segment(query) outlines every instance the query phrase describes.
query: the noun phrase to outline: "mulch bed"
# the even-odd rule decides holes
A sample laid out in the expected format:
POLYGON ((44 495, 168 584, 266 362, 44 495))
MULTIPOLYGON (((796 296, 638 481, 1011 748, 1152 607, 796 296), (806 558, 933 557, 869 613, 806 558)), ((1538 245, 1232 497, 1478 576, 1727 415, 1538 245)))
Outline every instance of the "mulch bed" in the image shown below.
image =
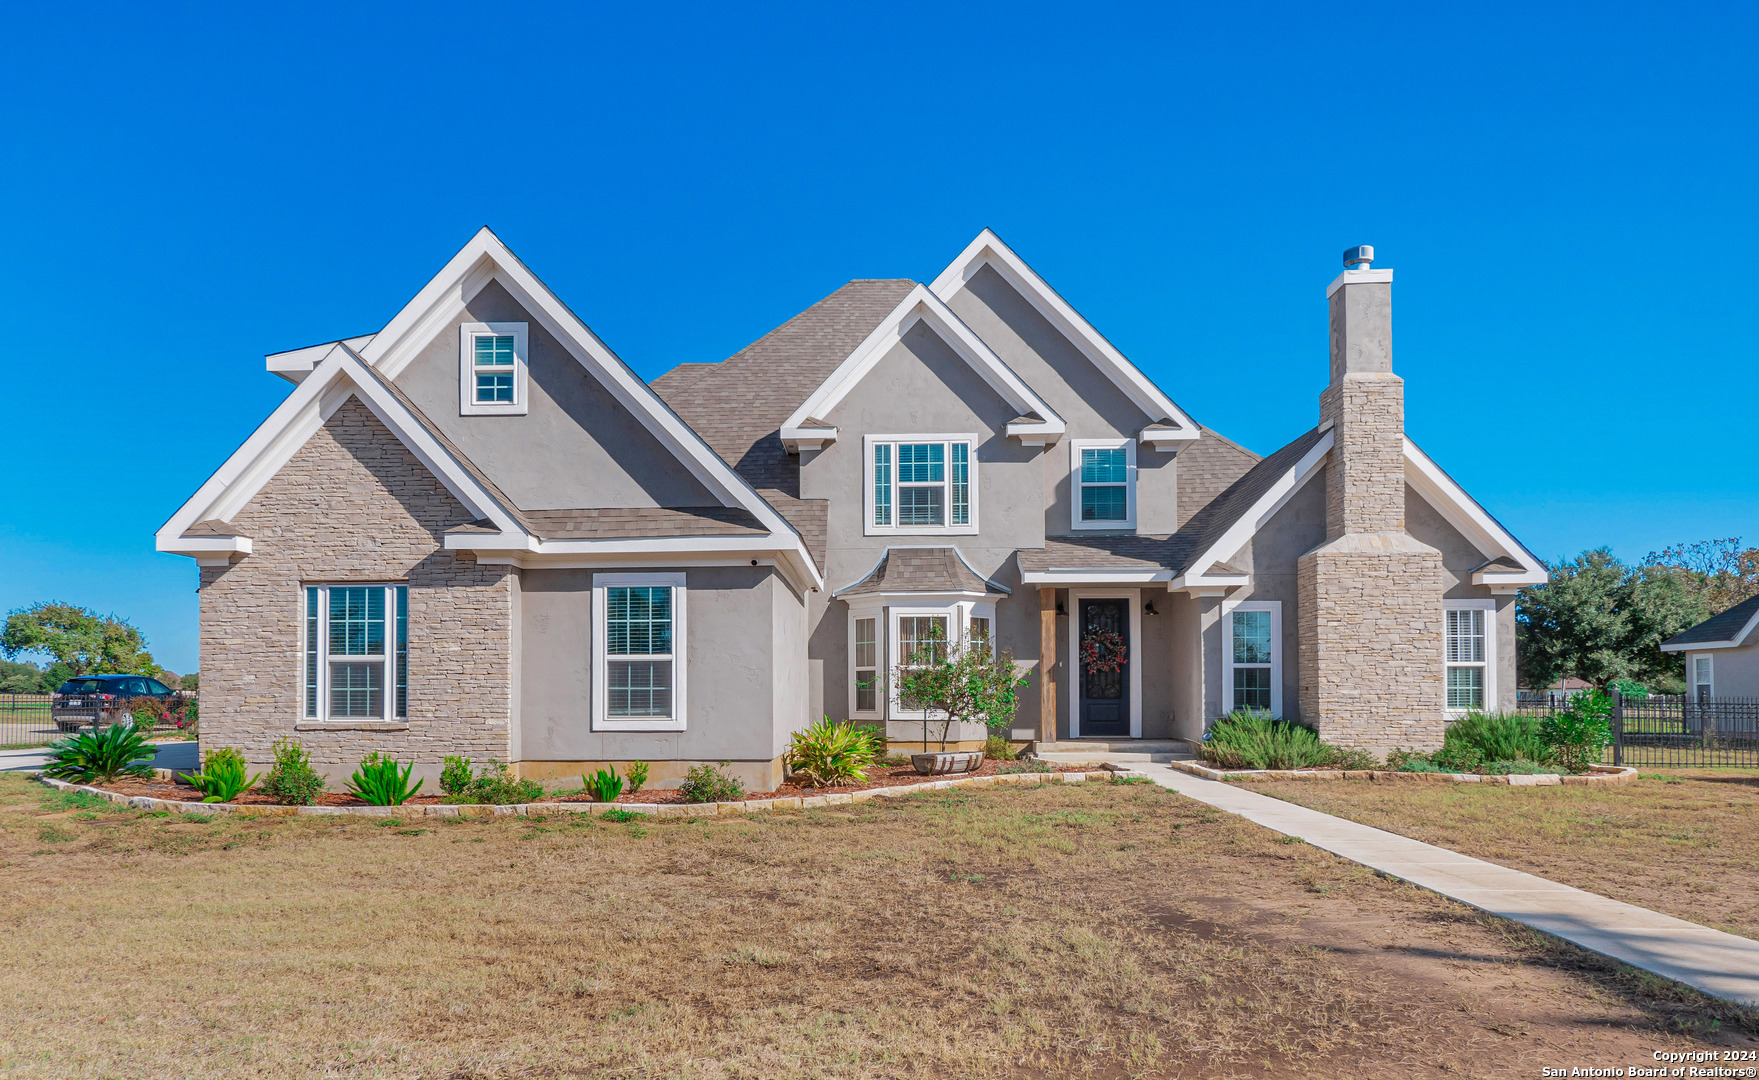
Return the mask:
MULTIPOLYGON (((787 781, 772 792, 748 792, 741 801, 852 792, 875 788, 890 787, 964 777, 998 775, 1001 766, 1014 764, 986 759, 980 769, 974 772, 923 777, 910 766, 880 766, 870 771, 867 783, 831 788, 809 788, 787 781)), ((166 800, 200 802, 200 794, 188 785, 162 780, 147 780, 123 777, 111 783, 91 785, 127 796, 142 796, 166 800)), ((615 802, 622 804, 681 804, 687 802, 677 789, 649 789, 634 794, 624 793, 615 802)), ((325 791, 314 805, 342 807, 369 805, 352 794, 325 791)), ((428 794, 424 792, 408 800, 405 805, 447 805, 455 801, 442 794, 428 794)), ((278 805, 271 797, 253 790, 232 801, 235 805, 278 805)), ((594 802, 581 790, 542 797, 538 802, 594 802)), ((1054 772, 1087 772, 1086 766, 1051 765, 1054 772)))

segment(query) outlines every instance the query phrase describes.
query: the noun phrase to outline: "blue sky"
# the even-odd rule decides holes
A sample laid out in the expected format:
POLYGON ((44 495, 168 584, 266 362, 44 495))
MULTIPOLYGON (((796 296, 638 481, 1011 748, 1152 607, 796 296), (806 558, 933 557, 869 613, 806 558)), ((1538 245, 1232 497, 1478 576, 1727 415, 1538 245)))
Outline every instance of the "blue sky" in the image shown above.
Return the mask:
POLYGON ((161 663, 183 672, 197 666, 194 565, 152 550, 152 533, 291 388, 263 370, 262 354, 377 329, 482 225, 489 224, 642 376, 727 355, 852 277, 931 276, 990 225, 1197 419, 1264 453, 1314 423, 1327 352, 1323 292, 1346 246, 1370 242, 1395 270, 1395 365, 1407 381, 1408 431, 1537 553, 1549 558, 1606 543, 1631 559, 1672 542, 1737 535, 1759 544, 1759 474, 1732 432, 1752 431, 1756 388, 1753 9, 1662 5, 1105 6, 610 6, 426 5, 19 7, 10 15, 0 71, 8 121, 0 188, 9 239, 0 285, 9 319, 0 423, 9 457, 0 523, 0 611, 54 597, 127 616, 145 630, 161 663))

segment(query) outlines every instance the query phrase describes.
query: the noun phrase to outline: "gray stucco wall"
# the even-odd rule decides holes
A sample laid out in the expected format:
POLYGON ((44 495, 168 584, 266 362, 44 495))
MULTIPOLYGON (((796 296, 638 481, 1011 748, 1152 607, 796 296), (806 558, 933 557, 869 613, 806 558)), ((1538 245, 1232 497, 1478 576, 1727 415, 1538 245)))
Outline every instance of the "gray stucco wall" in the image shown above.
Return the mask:
POLYGON ((618 401, 497 282, 490 282, 466 306, 465 310, 400 372, 396 381, 426 415, 523 510, 663 506, 711 506, 720 504, 618 401), (459 326, 473 322, 528 322, 529 410, 524 416, 460 416, 459 326))
POLYGON ((618 572, 615 568, 526 570, 521 573, 520 758, 525 761, 680 760, 765 761, 783 752, 789 732, 805 723, 802 599, 769 567, 678 567, 686 579, 686 629, 687 729, 681 732, 592 732, 590 722, 592 635, 591 590, 594 573, 618 572))
MULTIPOLYGON (((1067 425, 1065 440, 1044 454, 1045 531, 1048 536, 1072 534, 1069 439, 1133 437, 1148 423, 1162 418, 1146 416, 1115 384, 991 268, 983 267, 947 304, 997 355, 1063 417, 1067 425)), ((1177 530, 1178 517, 1175 455, 1137 446, 1137 533, 1164 535, 1177 530)))
POLYGON ((1415 488, 1405 485, 1406 531, 1414 538, 1442 553, 1444 597, 1448 599, 1494 599, 1496 605, 1493 649, 1496 656, 1496 710, 1512 711, 1516 708, 1517 678, 1515 648, 1515 595, 1493 595, 1489 588, 1471 583, 1471 570, 1485 561, 1486 557, 1475 545, 1456 529, 1415 488))
POLYGON ((1735 698, 1759 699, 1759 637, 1737 648, 1717 649, 1685 654, 1686 694, 1691 697, 1697 693, 1693 684, 1693 657, 1708 656, 1712 658, 1712 680, 1713 696, 1718 699, 1735 698))
MULTIPOLYGON (((1282 603, 1282 712, 1285 719, 1300 720, 1299 696, 1297 592, 1296 567, 1299 557, 1325 541, 1325 466, 1320 466, 1301 489, 1236 553, 1223 560, 1253 576, 1250 585, 1231 594, 1230 601, 1274 601, 1282 603)), ((1215 639, 1216 661, 1210 666, 1215 683, 1208 694, 1207 717, 1220 716, 1223 700, 1221 683, 1224 661, 1220 655, 1222 643, 1218 620, 1215 639)))

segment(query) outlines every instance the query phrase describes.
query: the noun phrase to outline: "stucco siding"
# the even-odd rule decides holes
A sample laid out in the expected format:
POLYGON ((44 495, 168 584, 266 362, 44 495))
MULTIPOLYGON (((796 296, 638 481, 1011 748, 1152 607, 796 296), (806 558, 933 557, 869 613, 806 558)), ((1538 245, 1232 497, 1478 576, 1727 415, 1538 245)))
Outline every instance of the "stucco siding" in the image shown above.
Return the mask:
POLYGON ((489 282, 448 326, 399 373, 396 382, 430 420, 470 457, 522 510, 671 506, 715 506, 721 503, 498 282, 489 282), (526 322, 529 326, 529 407, 526 415, 460 416, 460 326, 474 322, 526 322))
POLYGON ((508 757, 512 690, 508 662, 513 624, 509 571, 455 556, 441 549, 444 530, 473 517, 358 399, 349 398, 233 520, 253 541, 253 553, 227 567, 204 567, 201 572, 200 621, 203 686, 202 748, 236 747, 256 769, 271 763, 271 743, 282 736, 298 737, 334 785, 351 773, 365 754, 373 749, 411 763, 432 785, 444 754, 465 754, 480 760, 508 757), (304 586, 355 582, 409 584, 409 718, 400 730, 362 730, 358 725, 313 723, 303 717, 304 586))
POLYGON ((1497 698, 1492 707, 1500 711, 1514 711, 1516 705, 1517 679, 1515 645, 1515 595, 1494 595, 1488 587, 1471 583, 1471 571, 1488 557, 1453 526, 1413 487, 1405 485, 1405 529, 1412 537, 1440 552, 1442 561, 1442 595, 1444 599, 1495 600, 1493 643, 1496 665, 1495 685, 1497 698))
POLYGON ((1693 684, 1693 658, 1699 656, 1712 657, 1713 696, 1718 699, 1742 698, 1759 701, 1759 637, 1739 647, 1700 651, 1686 654, 1686 691, 1689 697, 1696 694, 1693 684))

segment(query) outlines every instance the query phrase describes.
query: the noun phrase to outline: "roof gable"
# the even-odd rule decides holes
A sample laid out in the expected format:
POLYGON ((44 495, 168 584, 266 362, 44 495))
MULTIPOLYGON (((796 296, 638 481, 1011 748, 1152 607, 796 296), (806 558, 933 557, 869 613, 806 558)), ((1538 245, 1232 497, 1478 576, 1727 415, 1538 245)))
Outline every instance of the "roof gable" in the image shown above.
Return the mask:
POLYGON ((781 440, 792 450, 803 446, 818 447, 837 438, 837 430, 814 418, 828 415, 905 336, 920 325, 936 335, 1018 413, 1018 418, 1006 425, 1006 434, 1029 444, 1053 443, 1064 433, 1063 419, 1031 389, 926 286, 917 285, 780 426, 781 440))
POLYGON ((1677 652, 1699 649, 1734 648, 1746 643, 1759 625, 1759 596, 1755 596, 1725 610, 1669 639, 1660 646, 1664 652, 1677 652))
POLYGON ((951 297, 988 265, 1117 386, 1152 421, 1167 421, 1166 425, 1143 430, 1142 440, 1151 444, 1174 444, 1195 439, 1199 433, 1196 423, 1035 272, 991 230, 986 228, 928 287, 942 301, 951 297))

